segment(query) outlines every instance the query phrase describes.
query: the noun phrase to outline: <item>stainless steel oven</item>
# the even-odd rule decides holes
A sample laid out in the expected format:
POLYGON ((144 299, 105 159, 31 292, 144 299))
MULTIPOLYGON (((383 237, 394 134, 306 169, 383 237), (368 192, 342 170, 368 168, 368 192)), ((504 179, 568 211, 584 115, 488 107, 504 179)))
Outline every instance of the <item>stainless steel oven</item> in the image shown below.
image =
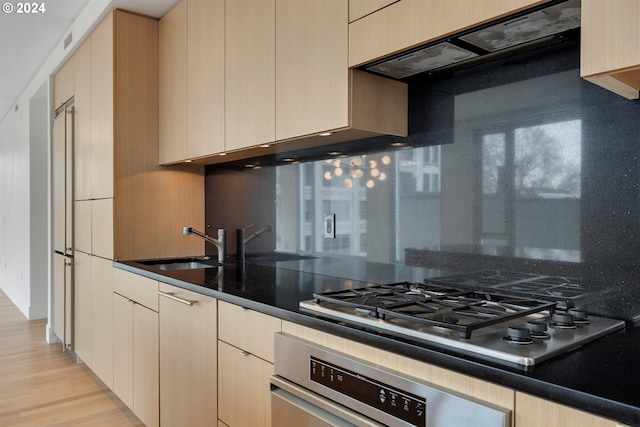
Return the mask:
POLYGON ((511 427, 511 410, 480 401, 430 384, 426 381, 395 372, 391 370, 285 334, 275 334, 275 374, 271 379, 272 425, 276 427, 364 426, 485 427, 511 427))

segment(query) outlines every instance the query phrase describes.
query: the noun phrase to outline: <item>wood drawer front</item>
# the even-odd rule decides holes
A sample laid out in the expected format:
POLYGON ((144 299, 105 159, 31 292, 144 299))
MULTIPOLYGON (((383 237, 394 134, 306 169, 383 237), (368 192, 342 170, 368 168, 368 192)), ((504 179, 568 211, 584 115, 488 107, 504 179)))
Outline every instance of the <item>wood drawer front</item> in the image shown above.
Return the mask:
POLYGON ((132 273, 119 269, 114 269, 114 292, 115 292, 137 303, 157 312, 158 310, 158 282, 140 275, 132 273))
POLYGON ((282 323, 280 319, 232 304, 223 301, 219 301, 218 310, 219 316, 218 320, 219 326, 219 339, 248 352, 269 362, 273 363, 274 359, 273 337, 274 333, 282 331, 282 323))

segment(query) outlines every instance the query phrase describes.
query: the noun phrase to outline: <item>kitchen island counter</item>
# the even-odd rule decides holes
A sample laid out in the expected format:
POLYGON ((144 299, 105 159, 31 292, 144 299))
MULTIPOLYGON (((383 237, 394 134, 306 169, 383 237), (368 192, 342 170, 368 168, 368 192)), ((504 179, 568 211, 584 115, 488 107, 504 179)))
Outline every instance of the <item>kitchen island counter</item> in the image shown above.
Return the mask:
POLYGON ((612 334, 566 354, 527 369, 518 366, 483 360, 473 356, 381 333, 375 333, 356 326, 349 326, 300 311, 298 307, 299 301, 311 299, 313 293, 396 281, 411 280, 438 275, 436 271, 401 267, 386 272, 382 278, 379 274, 381 270, 377 264, 365 265, 353 271, 343 271, 341 275, 354 277, 358 279, 336 277, 321 269, 330 265, 314 259, 315 272, 300 270, 301 262, 288 262, 269 265, 229 262, 222 268, 164 271, 132 261, 114 262, 114 266, 143 276, 207 295, 322 331, 393 352, 501 385, 633 426, 640 426, 640 394, 638 390, 640 371, 637 364, 640 359, 640 328, 630 328, 612 334))

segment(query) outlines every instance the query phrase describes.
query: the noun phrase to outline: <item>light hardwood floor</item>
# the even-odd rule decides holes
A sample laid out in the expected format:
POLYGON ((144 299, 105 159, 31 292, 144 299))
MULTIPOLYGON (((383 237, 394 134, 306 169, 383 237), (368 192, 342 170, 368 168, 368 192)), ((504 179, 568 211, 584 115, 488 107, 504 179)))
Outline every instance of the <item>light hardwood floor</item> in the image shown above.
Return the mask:
POLYGON ((28 321, 1 290, 0 292, 0 426, 144 426, 138 419, 91 371, 86 365, 78 364, 69 352, 63 352, 59 344, 50 345, 45 342, 45 330, 46 320, 28 321))

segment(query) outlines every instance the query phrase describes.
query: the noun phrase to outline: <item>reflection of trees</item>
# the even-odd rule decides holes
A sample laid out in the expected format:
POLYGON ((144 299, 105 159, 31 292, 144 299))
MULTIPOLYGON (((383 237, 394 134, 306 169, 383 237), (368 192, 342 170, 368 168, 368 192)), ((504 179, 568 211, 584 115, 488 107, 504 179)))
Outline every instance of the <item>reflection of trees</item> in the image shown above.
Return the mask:
POLYGON ((514 165, 515 192, 522 194, 538 194, 541 190, 545 190, 572 196, 579 197, 580 193, 580 162, 565 158, 561 152, 559 146, 560 142, 551 136, 541 127, 534 127, 530 128, 521 128, 516 131, 516 139, 514 165))
MULTIPOLYGON (((577 158, 573 159, 568 158, 561 150, 560 142, 552 136, 541 126, 517 129, 515 133, 515 144, 513 156, 513 177, 514 191, 518 194, 538 195, 542 192, 553 193, 559 196, 580 197, 580 166, 579 149, 576 153, 577 158)), ((495 194, 498 190, 504 177, 505 151, 505 145, 504 134, 484 135, 482 148, 483 182, 483 194, 495 194)))
POLYGON ((493 135, 486 135, 483 137, 482 154, 483 176, 483 194, 494 194, 498 191, 499 183, 501 179, 500 174, 503 170, 505 154, 504 134, 497 134, 493 135))

